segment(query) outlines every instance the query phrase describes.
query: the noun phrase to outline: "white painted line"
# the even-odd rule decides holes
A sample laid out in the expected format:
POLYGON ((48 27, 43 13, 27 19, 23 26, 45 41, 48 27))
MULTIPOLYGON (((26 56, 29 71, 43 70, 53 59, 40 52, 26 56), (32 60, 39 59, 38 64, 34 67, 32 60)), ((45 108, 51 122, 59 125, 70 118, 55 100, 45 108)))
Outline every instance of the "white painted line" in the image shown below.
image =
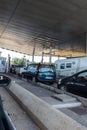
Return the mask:
POLYGON ((68 108, 81 106, 81 102, 76 102, 72 103, 65 103, 63 104, 51 105, 55 108, 68 108))

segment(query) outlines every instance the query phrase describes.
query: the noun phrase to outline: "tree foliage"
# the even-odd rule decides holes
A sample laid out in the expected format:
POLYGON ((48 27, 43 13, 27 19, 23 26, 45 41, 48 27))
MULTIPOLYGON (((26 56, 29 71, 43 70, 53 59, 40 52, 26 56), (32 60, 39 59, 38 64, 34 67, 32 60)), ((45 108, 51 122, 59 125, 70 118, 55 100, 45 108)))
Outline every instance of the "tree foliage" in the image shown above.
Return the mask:
POLYGON ((23 67, 27 65, 27 60, 24 58, 19 59, 21 58, 13 58, 11 62, 11 64, 18 65, 24 66, 23 67))

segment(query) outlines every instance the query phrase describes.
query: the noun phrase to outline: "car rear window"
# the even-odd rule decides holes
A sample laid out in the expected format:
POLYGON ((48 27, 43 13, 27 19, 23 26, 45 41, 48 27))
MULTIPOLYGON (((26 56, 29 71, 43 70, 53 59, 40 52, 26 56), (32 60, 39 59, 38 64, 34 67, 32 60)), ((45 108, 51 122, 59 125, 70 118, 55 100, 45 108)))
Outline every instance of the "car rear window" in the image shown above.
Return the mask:
POLYGON ((42 65, 39 67, 39 71, 42 72, 54 72, 55 71, 55 67, 52 65, 42 65))

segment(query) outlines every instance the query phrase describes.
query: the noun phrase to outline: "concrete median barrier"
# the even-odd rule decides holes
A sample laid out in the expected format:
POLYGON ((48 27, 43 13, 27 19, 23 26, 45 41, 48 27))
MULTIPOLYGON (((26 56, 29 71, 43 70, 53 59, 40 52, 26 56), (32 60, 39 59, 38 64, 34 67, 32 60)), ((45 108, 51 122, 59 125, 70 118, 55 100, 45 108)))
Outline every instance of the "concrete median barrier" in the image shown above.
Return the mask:
POLYGON ((23 88, 19 85, 14 82, 13 81, 7 90, 15 97, 15 98, 25 110, 37 124, 41 129, 42 130, 87 130, 87 128, 78 123, 77 122, 66 115, 58 110, 57 110, 47 103, 34 95, 30 92, 23 88))

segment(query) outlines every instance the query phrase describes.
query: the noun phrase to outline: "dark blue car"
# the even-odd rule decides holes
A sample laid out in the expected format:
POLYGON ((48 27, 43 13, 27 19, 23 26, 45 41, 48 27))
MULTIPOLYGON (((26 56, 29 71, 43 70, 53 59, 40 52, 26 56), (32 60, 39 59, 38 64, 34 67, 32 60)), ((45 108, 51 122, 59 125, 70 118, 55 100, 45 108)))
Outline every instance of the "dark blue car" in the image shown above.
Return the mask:
POLYGON ((45 64, 35 63, 33 64, 28 64, 30 65, 26 68, 26 72, 22 72, 22 77, 25 78, 30 79, 37 82, 41 82, 53 84, 56 80, 56 77, 55 66, 51 64, 45 64))

